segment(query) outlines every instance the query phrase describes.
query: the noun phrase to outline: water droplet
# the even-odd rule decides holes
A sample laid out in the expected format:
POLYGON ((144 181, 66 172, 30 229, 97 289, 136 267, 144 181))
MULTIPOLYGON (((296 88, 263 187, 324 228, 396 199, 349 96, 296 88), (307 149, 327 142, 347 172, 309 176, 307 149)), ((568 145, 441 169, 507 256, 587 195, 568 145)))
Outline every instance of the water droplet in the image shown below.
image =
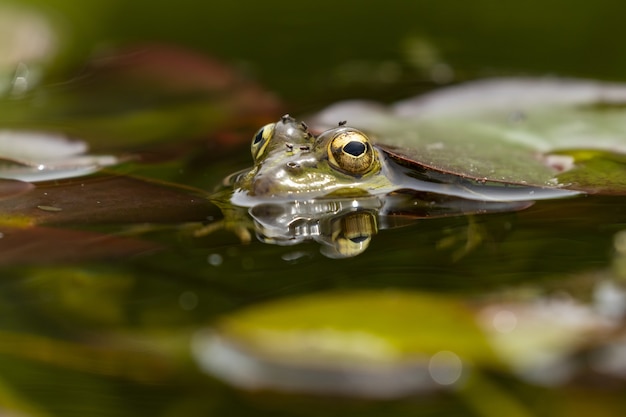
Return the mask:
POLYGON ((220 254, 214 253, 212 254, 211 254, 207 257, 207 261, 210 265, 214 266, 218 266, 222 264, 223 260, 223 258, 220 254))
POLYGON ((453 384, 459 380, 461 376, 463 368, 462 362, 458 355, 450 351, 439 351, 431 357, 428 367, 430 375, 435 382, 441 385, 449 385, 453 384))
POLYGON ((38 205, 37 208, 44 211, 54 212, 58 212, 63 210, 62 209, 58 207, 52 206, 42 205, 38 205))

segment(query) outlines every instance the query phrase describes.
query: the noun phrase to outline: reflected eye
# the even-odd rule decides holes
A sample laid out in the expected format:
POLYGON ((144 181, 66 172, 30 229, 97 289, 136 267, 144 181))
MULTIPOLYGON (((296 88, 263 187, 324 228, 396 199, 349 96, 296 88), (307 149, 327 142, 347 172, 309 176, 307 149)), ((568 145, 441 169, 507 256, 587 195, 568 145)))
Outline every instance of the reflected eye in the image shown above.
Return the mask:
POLYGON ((275 124, 274 123, 270 123, 261 128, 255 135, 252 140, 251 149, 252 157, 256 160, 262 156, 273 133, 275 124))
POLYGON ((328 156, 330 164, 340 170, 353 175, 362 175, 368 172, 372 168, 374 161, 374 152, 368 138, 362 133, 354 129, 350 129, 342 132, 333 137, 328 146, 328 156))

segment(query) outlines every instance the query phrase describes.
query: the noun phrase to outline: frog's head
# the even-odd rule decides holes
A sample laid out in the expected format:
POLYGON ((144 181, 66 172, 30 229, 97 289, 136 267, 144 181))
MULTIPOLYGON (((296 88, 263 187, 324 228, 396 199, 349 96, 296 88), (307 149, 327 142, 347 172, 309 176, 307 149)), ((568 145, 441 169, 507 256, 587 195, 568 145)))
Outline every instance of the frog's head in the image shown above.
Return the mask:
POLYGON ((378 150, 373 147, 368 137, 363 132, 340 123, 339 127, 328 130, 315 137, 308 130, 307 126, 288 116, 284 116, 278 122, 269 124, 261 128, 253 138, 251 148, 254 164, 252 170, 240 178, 236 185, 241 191, 246 191, 249 196, 262 197, 316 197, 331 194, 346 196, 350 195, 359 196, 389 185, 386 177, 381 174, 381 157, 378 150))

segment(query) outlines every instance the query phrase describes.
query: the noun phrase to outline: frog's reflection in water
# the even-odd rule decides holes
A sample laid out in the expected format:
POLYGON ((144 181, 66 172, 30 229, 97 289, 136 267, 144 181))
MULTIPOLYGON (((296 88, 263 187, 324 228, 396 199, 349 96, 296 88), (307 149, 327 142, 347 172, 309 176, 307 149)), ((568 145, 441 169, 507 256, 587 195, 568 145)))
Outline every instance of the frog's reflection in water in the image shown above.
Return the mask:
POLYGON ((406 191, 393 193, 386 196, 368 196, 356 198, 324 199, 275 203, 264 203, 253 206, 247 211, 252 218, 257 238, 264 243, 283 245, 293 245, 313 240, 321 244, 321 253, 330 258, 349 258, 363 253, 368 247, 373 237, 379 230, 411 224, 418 219, 521 210, 533 204, 529 202, 490 202, 460 199, 453 197, 406 191))
POLYGON ((329 200, 316 200, 284 204, 261 204, 253 207, 248 211, 253 218, 257 237, 261 242, 283 245, 292 245, 311 240, 319 242, 322 246, 321 250, 324 255, 333 258, 343 258, 356 256, 366 250, 372 238, 378 231, 377 217, 381 204, 378 198, 367 198, 363 199, 329 200))

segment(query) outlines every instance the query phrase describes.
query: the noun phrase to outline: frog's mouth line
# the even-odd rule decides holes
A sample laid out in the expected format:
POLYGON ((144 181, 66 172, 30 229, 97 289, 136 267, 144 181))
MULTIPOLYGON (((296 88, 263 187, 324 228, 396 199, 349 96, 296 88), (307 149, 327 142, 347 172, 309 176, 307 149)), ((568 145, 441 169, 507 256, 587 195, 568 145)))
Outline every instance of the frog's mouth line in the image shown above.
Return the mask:
POLYGON ((358 183, 353 184, 337 184, 335 179, 328 175, 323 176, 315 175, 310 175, 306 174, 295 176, 286 175, 270 176, 265 176, 261 175, 254 179, 250 188, 250 195, 258 197, 273 197, 301 195, 308 195, 319 196, 324 195, 338 188, 349 188, 358 186, 358 183))

